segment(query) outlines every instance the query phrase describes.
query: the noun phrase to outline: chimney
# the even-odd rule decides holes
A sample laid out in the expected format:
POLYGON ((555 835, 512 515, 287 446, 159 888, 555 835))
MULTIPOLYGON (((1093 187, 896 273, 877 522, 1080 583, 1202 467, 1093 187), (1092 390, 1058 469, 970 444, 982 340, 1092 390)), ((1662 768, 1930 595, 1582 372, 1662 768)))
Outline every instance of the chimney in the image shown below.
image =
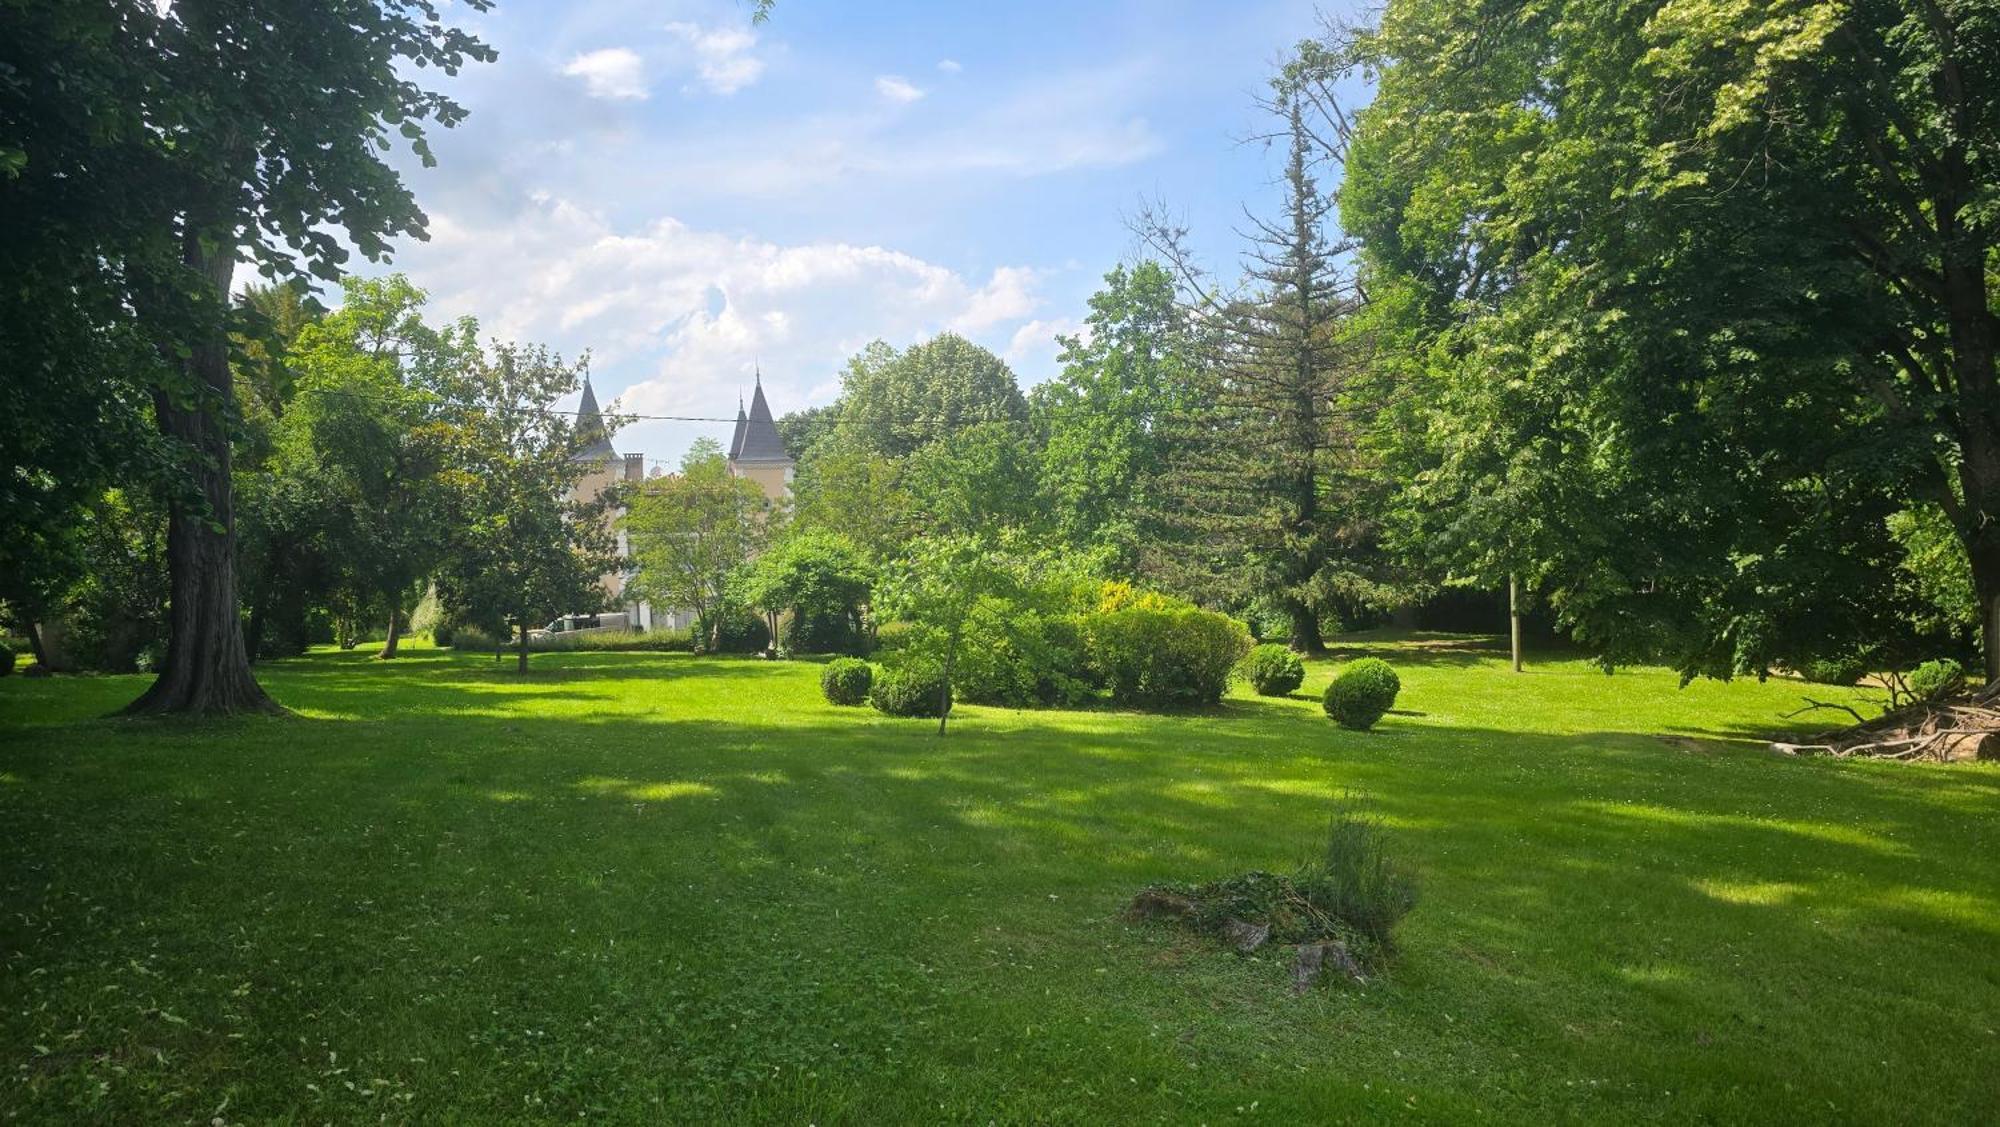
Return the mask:
POLYGON ((644 475, 644 455, 639 453, 629 453, 624 456, 625 463, 624 472, 624 480, 631 482, 643 481, 644 475))

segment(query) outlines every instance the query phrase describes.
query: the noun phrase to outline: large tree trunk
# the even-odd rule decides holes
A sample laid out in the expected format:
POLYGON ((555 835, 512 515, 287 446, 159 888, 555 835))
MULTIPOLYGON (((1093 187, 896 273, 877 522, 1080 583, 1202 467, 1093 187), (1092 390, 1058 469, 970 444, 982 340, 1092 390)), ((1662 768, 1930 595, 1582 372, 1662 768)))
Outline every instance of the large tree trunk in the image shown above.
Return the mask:
POLYGON ((52 672, 53 668, 45 648, 39 625, 33 619, 24 619, 22 625, 37 663, 47 671, 52 672))
POLYGON ((1291 623, 1290 632, 1290 648, 1296 652, 1307 655, 1318 655, 1326 652, 1318 615, 1314 609, 1300 602, 1287 600, 1286 610, 1291 623))
POLYGON ((1942 270, 1952 350, 1952 371, 1957 393, 1962 509, 1956 522, 1971 564, 1979 606, 1987 683, 2000 682, 2000 331, 1996 331, 1987 281, 1988 248, 1959 228, 1955 214, 1940 216, 1940 233, 1945 237, 1942 270))
MULTIPOLYGON (((237 600, 230 444, 225 421, 233 398, 226 340, 220 324, 192 350, 182 366, 196 393, 179 401, 159 388, 154 395, 160 432, 191 450, 197 499, 180 493, 171 498, 167 550, 170 580, 169 645, 164 665, 153 685, 123 711, 128 715, 282 713, 253 677, 243 637, 237 600)), ((220 302, 226 302, 233 268, 232 250, 226 245, 204 250, 191 234, 185 260, 205 277, 220 302)))
POLYGON ((380 659, 392 659, 398 656, 398 647, 402 632, 403 614, 399 606, 392 606, 387 633, 383 647, 376 656, 380 659))
POLYGON ((517 671, 524 675, 528 672, 529 664, 529 628, 525 620, 517 623, 518 640, 517 661, 517 671))

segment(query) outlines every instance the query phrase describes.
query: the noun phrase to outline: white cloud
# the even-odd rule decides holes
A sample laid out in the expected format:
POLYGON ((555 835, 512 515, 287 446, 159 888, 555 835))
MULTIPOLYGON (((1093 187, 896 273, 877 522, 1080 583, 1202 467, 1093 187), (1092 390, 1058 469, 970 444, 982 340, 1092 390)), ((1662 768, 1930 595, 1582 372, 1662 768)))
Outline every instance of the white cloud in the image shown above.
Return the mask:
POLYGON ((757 34, 746 29, 726 26, 706 27, 687 22, 673 22, 664 28, 680 40, 703 85, 712 92, 725 95, 733 93, 756 82, 764 71, 765 63, 751 53, 757 42, 757 34))
POLYGON ((900 76, 890 75, 876 76, 874 84, 878 93, 891 101, 905 104, 914 102, 923 98, 927 93, 900 76))
POLYGON ((939 71, 950 74, 960 73, 963 69, 962 65, 955 59, 945 58, 937 62, 936 67, 939 71))
MULTIPOLYGON (((901 348, 950 327, 998 349, 1022 338, 1014 325, 1042 304, 1035 291, 1042 274, 1028 267, 1000 267, 981 283, 946 267, 886 247, 827 241, 792 244, 695 228, 668 217, 631 230, 559 196, 543 195, 509 222, 464 224, 447 214, 434 214, 420 272, 439 315, 479 314, 484 335, 550 344, 571 356, 590 349, 601 395, 617 390, 621 408, 641 414, 728 416, 758 362, 775 409, 782 413, 831 399, 844 361, 870 339, 881 338, 901 348)), ((694 434, 715 432, 714 426, 640 422, 617 440, 620 449, 671 456, 694 434)))
POLYGON ((950 328, 960 333, 977 333, 1004 322, 1018 319, 1031 314, 1040 303, 1032 291, 1037 278, 1037 271, 1022 267, 1001 267, 996 269, 986 285, 971 295, 964 309, 950 322, 950 328))
POLYGON ((1035 372, 1054 369, 1056 356, 1061 352, 1056 336, 1075 336, 1087 343, 1091 336, 1089 325, 1066 317, 1026 321, 1014 332, 1002 354, 1003 358, 1019 372, 1035 372))
POLYGON ((565 76, 583 79, 587 92, 593 97, 616 100, 644 100, 648 95, 640 57, 633 51, 621 47, 604 49, 578 54, 561 70, 565 76))

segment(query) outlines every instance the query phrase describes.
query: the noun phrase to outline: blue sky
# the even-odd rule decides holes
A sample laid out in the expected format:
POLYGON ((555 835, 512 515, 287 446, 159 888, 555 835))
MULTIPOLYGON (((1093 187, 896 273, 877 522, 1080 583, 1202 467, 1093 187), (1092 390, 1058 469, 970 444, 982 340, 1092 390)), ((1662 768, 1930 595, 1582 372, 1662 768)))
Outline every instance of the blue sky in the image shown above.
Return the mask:
MULTIPOLYGON (((768 24, 752 27, 747 6, 727 0, 594 0, 570 4, 505 0, 492 12, 464 20, 500 51, 498 63, 472 68, 446 86, 472 114, 458 129, 433 132, 439 168, 402 164, 431 221, 431 241, 401 244, 391 265, 430 291, 438 313, 477 315, 488 334, 593 353, 593 383, 634 413, 730 415, 758 364, 776 411, 831 402, 845 358, 876 337, 901 347, 951 328, 1000 353, 1027 386, 1054 373, 1055 334, 1074 330, 1102 273, 1137 250, 1125 220, 1151 199, 1184 214, 1211 266, 1231 269, 1242 205, 1269 198, 1273 156, 1237 140, 1260 126, 1253 99, 1287 47, 1320 27, 1314 4, 1287 0, 1228 3, 833 3, 781 0, 768 24)), ((672 460, 700 433, 727 438, 724 426, 637 422, 616 444, 672 460)))

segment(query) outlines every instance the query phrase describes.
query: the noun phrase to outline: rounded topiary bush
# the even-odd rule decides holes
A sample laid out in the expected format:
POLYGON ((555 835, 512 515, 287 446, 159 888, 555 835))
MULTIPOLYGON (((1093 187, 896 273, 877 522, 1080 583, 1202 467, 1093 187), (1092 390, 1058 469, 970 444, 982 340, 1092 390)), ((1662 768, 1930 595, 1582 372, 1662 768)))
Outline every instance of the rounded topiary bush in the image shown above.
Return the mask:
POLYGON ((892 716, 939 718, 942 708, 949 708, 945 679, 941 667, 927 662, 915 662, 886 668, 874 681, 868 699, 877 710, 892 716))
POLYGON ((1839 657, 1818 659, 1806 662, 1803 668, 1799 671, 1805 680, 1814 683, 1846 687, 1857 685, 1869 671, 1865 659, 1858 655, 1848 655, 1839 657))
POLYGON ((1393 706, 1400 689, 1400 679, 1388 663, 1378 658, 1363 658, 1344 667, 1327 687, 1323 699, 1323 707, 1328 716, 1343 727, 1355 730, 1368 730, 1393 706))
POLYGON ((1254 648, 1242 664, 1243 674, 1258 694, 1265 696, 1284 696, 1295 690, 1304 682, 1305 670, 1301 659, 1283 644, 1265 643, 1254 648))
POLYGON ((868 701, 874 678, 872 667, 866 662, 857 658, 845 657, 830 662, 822 671, 821 686, 825 700, 837 705, 859 705, 868 701))
POLYGON ((1905 686, 1913 698, 1920 701, 1929 701, 1953 691, 1964 683, 1965 673, 1963 666, 1954 659, 1939 659, 1921 663, 1904 677, 1905 686))

